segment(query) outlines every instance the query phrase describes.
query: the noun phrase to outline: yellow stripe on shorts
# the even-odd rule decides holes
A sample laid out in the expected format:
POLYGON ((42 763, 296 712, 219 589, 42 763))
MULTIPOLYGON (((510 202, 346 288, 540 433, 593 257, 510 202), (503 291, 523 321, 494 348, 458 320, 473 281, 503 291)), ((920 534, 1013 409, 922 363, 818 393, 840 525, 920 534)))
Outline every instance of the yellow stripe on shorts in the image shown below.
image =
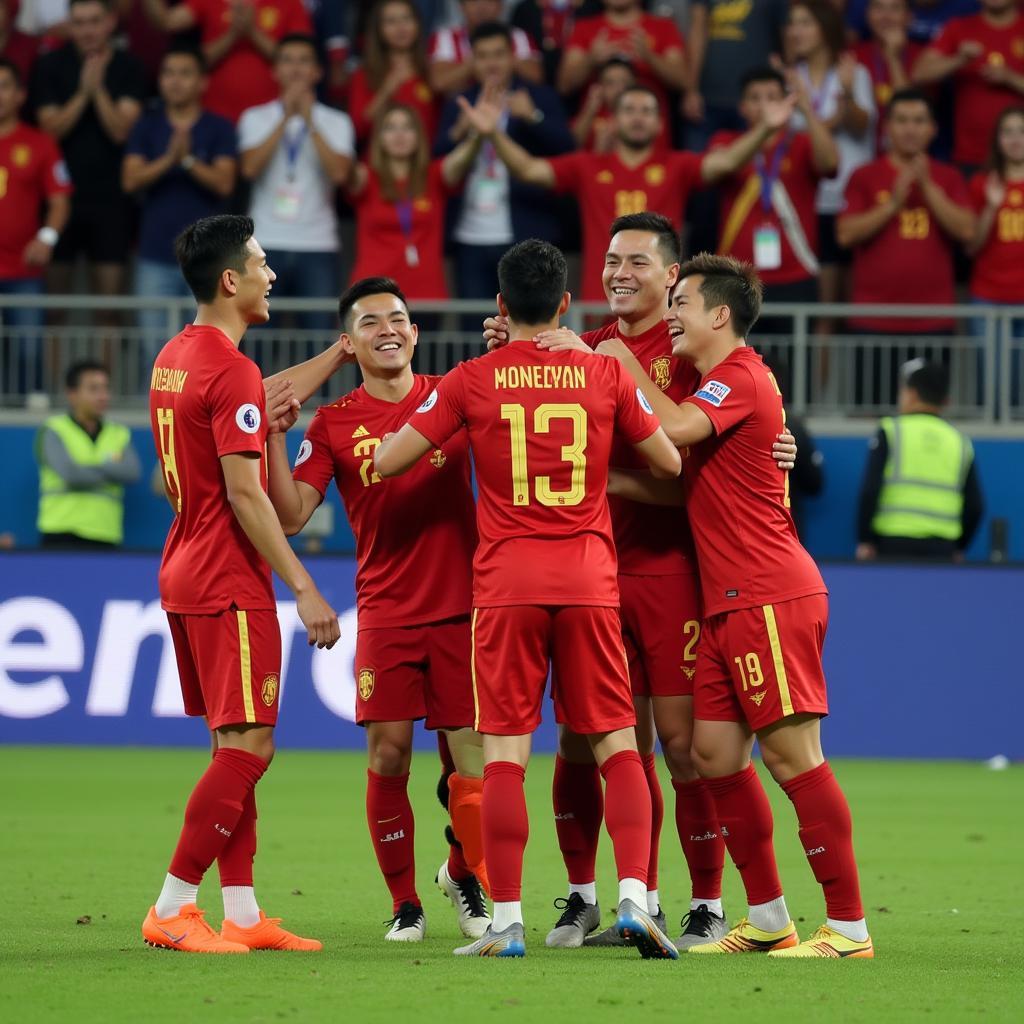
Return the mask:
POLYGON ((477 684, 475 657, 475 639, 478 609, 474 608, 471 623, 471 675, 474 705, 474 730, 479 730, 480 716, 480 709, 477 684))
POLYGON ((246 719, 246 723, 256 723, 256 718, 252 690, 250 641, 249 636, 246 611, 238 610, 236 612, 238 626, 240 659, 241 686, 246 719))
POLYGON ((774 667, 780 695, 781 707, 784 716, 792 715, 794 711, 791 701, 786 670, 773 605, 764 605, 763 610, 774 667))

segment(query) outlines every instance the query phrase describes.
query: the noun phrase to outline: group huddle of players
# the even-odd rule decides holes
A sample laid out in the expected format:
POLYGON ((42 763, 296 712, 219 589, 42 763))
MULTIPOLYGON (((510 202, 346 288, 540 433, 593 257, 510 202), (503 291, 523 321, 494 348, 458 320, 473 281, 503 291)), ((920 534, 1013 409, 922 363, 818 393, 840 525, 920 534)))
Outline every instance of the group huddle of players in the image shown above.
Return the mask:
POLYGON ((213 760, 193 791, 164 886, 141 929, 150 945, 203 952, 321 948, 264 915, 253 890, 256 784, 272 758, 281 665, 270 570, 292 589, 311 644, 329 647, 338 639, 338 621, 285 540, 304 526, 335 480, 357 544, 356 718, 368 731, 367 817, 371 839, 394 905, 386 940, 420 941, 427 926, 415 879, 413 814, 407 791, 415 721, 438 731, 444 771, 439 793, 450 814, 449 855, 435 875, 470 943, 455 954, 516 957, 526 954, 520 895, 528 824, 523 781, 549 678, 559 736, 553 790, 556 829, 569 880, 547 946, 632 945, 647 959, 750 951, 781 957, 873 957, 861 903, 848 805, 821 751, 819 721, 828 712, 821 657, 828 613, 825 583, 797 539, 788 507, 788 470, 793 453, 777 382, 745 339, 760 310, 761 285, 750 266, 705 254, 682 264, 679 240, 666 218, 641 212, 614 221, 602 277, 613 321, 581 337, 558 325, 570 302, 563 254, 536 239, 513 245, 499 264, 499 315, 484 323, 489 352, 437 378, 411 371, 417 333, 398 282, 375 277, 358 281, 340 298, 341 337, 318 357, 265 381, 237 348, 248 325, 265 321, 274 275, 246 217, 208 217, 177 240, 178 261, 199 305, 197 320, 160 351, 152 377, 151 419, 174 517, 159 575, 188 714, 205 716, 213 741, 213 760), (793 802, 809 863, 825 894, 827 922, 801 943, 787 909, 772 847, 772 811, 750 758, 756 736, 766 767, 793 802), (675 820, 693 885, 690 908, 673 943, 660 903, 656 873, 664 804, 653 759, 659 739, 676 794, 675 820), (359 364, 363 386, 316 411, 292 468, 284 442, 303 402, 344 362, 359 364), (620 884, 615 920, 602 931, 594 866, 602 819, 611 837, 620 884), (199 882, 216 859, 221 875, 225 923, 218 934, 196 906, 199 882), (731 929, 720 897, 726 849, 745 883, 749 910, 731 929))

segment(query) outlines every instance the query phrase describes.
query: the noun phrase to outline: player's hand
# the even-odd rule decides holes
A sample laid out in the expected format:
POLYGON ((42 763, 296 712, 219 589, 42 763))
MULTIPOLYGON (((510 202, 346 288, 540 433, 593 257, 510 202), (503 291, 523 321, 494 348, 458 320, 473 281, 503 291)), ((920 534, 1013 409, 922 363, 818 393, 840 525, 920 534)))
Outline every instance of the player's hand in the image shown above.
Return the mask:
POLYGON ((593 40, 589 52, 590 61, 597 67, 601 67, 609 60, 621 52, 623 45, 612 42, 606 30, 601 30, 593 40))
POLYGON ((595 350, 599 354, 622 360, 622 359, 630 353, 628 348, 619 338, 609 338, 599 343, 595 350))
POLYGON ((790 120, 797 104, 797 96, 791 93, 779 101, 769 101, 762 107, 762 123, 764 127, 774 132, 786 126, 790 120))
POLYGON ((874 561, 877 557, 877 549, 875 545, 870 543, 859 543, 856 548, 855 556, 858 561, 874 561))
POLYGON ((964 40, 958 48, 957 55, 964 64, 968 63, 983 55, 985 48, 981 42, 974 40, 964 40))
POLYGON ((507 99, 507 107, 510 117, 530 121, 538 111, 529 92, 524 88, 519 88, 509 93, 507 99))
POLYGON ((836 66, 837 77, 843 91, 848 95, 853 92, 855 75, 857 67, 857 61, 853 54, 848 51, 839 56, 836 66))
POLYGON ((297 610, 300 620, 307 630, 308 645, 331 650, 340 637, 340 628, 336 612, 329 606, 317 589, 315 587, 303 593, 297 597, 297 610))
POLYGON ((243 35, 249 32, 254 24, 254 9, 249 0, 229 0, 230 25, 237 35, 243 35))
POLYGON ((285 433, 293 426, 297 420, 301 406, 295 394, 292 382, 288 380, 274 380, 265 388, 268 429, 268 433, 285 433))
POLYGON ((1011 79, 1011 71, 1003 64, 989 64, 987 63, 980 68, 980 76, 988 83, 992 85, 1005 85, 1009 83, 1011 79))
POLYGON ((500 315, 486 318, 483 324, 483 336, 489 352, 509 344, 509 336, 508 319, 500 315))
POLYGON ((173 130, 169 139, 166 155, 175 166, 188 155, 191 150, 191 129, 184 126, 178 126, 173 130))
POLYGON ((703 121, 705 114, 705 103, 702 94, 697 89, 692 89, 687 91, 684 95, 680 105, 680 109, 683 116, 686 120, 692 123, 699 123, 703 121))
POLYGON ((772 65, 783 74, 786 84, 787 93, 795 97, 795 104, 797 109, 806 116, 812 111, 812 104, 808 85, 804 78, 793 67, 787 67, 776 59, 772 65))
POLYGON ((595 82, 589 87, 583 104, 580 112, 582 116, 587 116, 594 117, 599 113, 604 103, 604 94, 600 84, 595 82))
POLYGON ((493 101, 495 90, 491 89, 481 89, 475 104, 470 104, 464 96, 455 97, 460 110, 459 123, 474 131, 483 138, 488 138, 494 135, 498 128, 502 107, 493 101))
POLYGON ((897 57, 902 53, 907 43, 907 37, 905 29, 901 26, 895 25, 883 29, 879 34, 879 38, 883 48, 890 57, 897 57))
POLYGON ((893 184, 892 199, 897 209, 901 208, 906 202, 910 190, 916 179, 916 175, 912 166, 908 165, 901 168, 893 184))
POLYGON ((110 58, 110 54, 90 54, 83 59, 79 81, 81 90, 91 97, 102 87, 110 58))
POLYGON ((772 445, 772 455, 778 465, 779 469, 788 471, 794 469, 798 450, 795 437, 787 431, 777 435, 777 439, 772 445))
POLYGON ((571 350, 577 350, 591 355, 593 350, 583 342, 577 334, 569 328, 562 327, 555 330, 543 331, 534 336, 534 340, 538 348, 555 352, 571 350))
POLYGON ((650 57, 651 51, 647 34, 640 25, 635 25, 632 30, 629 37, 632 50, 632 55, 636 60, 645 61, 650 57))
POLYGON ((26 265, 40 267, 46 266, 51 260, 53 249, 51 246, 37 238, 33 238, 24 249, 23 254, 23 260, 26 265))
POLYGON ((986 179, 985 186, 985 195, 986 203, 993 208, 997 209, 1002 206, 1006 196, 1007 189, 1005 184, 996 172, 991 172, 986 179))

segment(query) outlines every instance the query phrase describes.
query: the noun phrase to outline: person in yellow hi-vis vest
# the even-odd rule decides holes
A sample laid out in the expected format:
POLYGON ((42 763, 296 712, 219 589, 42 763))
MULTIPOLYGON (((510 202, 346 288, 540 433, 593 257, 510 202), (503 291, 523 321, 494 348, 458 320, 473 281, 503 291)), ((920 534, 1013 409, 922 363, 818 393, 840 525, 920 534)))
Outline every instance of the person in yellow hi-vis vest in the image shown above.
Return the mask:
POLYGON ((949 373, 944 366, 915 358, 903 366, 898 415, 883 418, 871 446, 860 495, 857 558, 924 559, 961 561, 983 515, 983 499, 971 441, 941 416, 949 395, 949 373))
POLYGON ((124 486, 140 478, 140 464, 127 427, 103 419, 110 401, 109 370, 100 362, 84 361, 73 364, 65 375, 69 412, 48 418, 36 437, 36 454, 40 476, 40 493, 37 525, 43 546, 86 548, 119 546, 123 541, 124 486))

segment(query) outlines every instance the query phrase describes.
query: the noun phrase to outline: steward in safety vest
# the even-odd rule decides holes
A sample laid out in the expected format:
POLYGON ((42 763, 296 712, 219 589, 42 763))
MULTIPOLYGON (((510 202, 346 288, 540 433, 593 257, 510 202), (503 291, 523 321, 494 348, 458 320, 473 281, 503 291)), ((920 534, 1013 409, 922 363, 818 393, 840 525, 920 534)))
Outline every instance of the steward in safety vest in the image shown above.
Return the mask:
POLYGON ((870 450, 860 496, 857 558, 864 561, 878 557, 898 559, 914 558, 960 560, 980 522, 984 507, 971 441, 941 416, 949 394, 949 374, 944 366, 915 359, 904 365, 898 416, 883 418, 870 450))
POLYGON ((140 478, 140 464, 127 427, 102 419, 110 399, 109 370, 101 362, 83 361, 71 366, 65 376, 70 413, 50 417, 39 431, 36 440, 36 454, 40 475, 40 494, 37 524, 43 546, 76 547, 104 547, 120 545, 123 539, 123 505, 124 485, 140 478))

